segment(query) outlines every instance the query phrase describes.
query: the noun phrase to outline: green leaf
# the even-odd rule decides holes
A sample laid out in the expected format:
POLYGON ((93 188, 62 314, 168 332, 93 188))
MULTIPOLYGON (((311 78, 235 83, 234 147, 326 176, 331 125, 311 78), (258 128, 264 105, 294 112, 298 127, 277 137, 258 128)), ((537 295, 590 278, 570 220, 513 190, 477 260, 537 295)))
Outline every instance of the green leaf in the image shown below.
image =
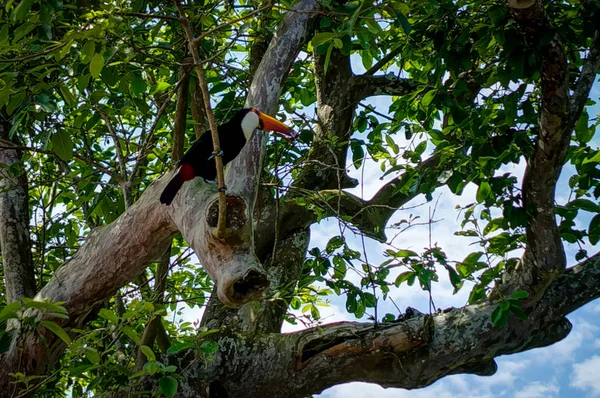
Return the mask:
POLYGON ((326 75, 329 64, 332 51, 334 47, 333 43, 332 45, 331 43, 327 49, 327 50, 324 63, 324 75, 325 73, 326 75))
POLYGON ((35 1, 36 0, 21 0, 21 2, 13 9, 12 16, 12 20, 16 22, 19 22, 25 19, 25 17, 30 10, 35 1))
POLYGON ((101 360, 101 358, 98 352, 95 348, 89 347, 86 350, 85 355, 88 360, 93 364, 98 364, 101 360))
POLYGON ((401 25, 405 33, 408 34, 410 33, 412 29, 411 25, 406 17, 403 13, 396 10, 395 15, 397 20, 401 25))
POLYGON ((60 128, 52 137, 52 144, 54 152, 59 156, 62 160, 67 161, 71 160, 73 156, 73 143, 69 134, 66 130, 60 128))
POLYGON ((130 89, 132 94, 137 95, 141 94, 146 92, 147 86, 146 82, 142 76, 138 74, 134 74, 131 79, 130 84, 130 89))
POLYGON ((580 209, 591 212, 596 213, 600 212, 600 206, 596 203, 592 202, 591 200, 585 199, 576 199, 566 204, 568 205, 565 206, 580 209))
POLYGON ((591 244, 594 245, 600 241, 600 214, 598 214, 594 216, 590 222, 588 229, 588 233, 589 239, 591 244))
POLYGON ((210 355, 214 353, 218 350, 219 346, 217 342, 210 340, 206 340, 208 341, 203 341, 198 348, 200 352, 201 352, 207 355, 210 355))
POLYGON ((26 91, 20 91, 20 92, 13 94, 10 98, 6 107, 6 111, 9 116, 12 115, 15 110, 20 107, 24 100, 26 95, 26 91))
MULTIPOLYGON (((141 344, 141 339, 138 334, 134 331, 132 327, 128 326, 123 326, 122 331, 124 334, 128 336, 131 340, 135 342, 136 346, 141 344)), ((143 348, 142 351, 144 351, 143 348)))
POLYGON ((81 53, 84 59, 85 64, 86 63, 90 60, 95 53, 95 42, 93 41, 87 41, 81 50, 81 53), (86 62, 85 62, 86 58, 88 61, 86 62))
POLYGON ((51 331, 68 345, 72 344, 71 343, 71 339, 64 329, 60 326, 54 322, 50 321, 43 320, 39 323, 51 331))
POLYGON ((600 151, 595 151, 595 153, 591 158, 587 158, 587 157, 582 161, 582 165, 584 165, 590 163, 599 163, 600 161, 600 151))
POLYGON ((4 322, 5 321, 10 318, 15 318, 17 317, 16 312, 17 310, 21 309, 21 303, 20 301, 16 301, 11 303, 4 307, 0 313, 0 323, 4 322))
POLYGON ((114 324, 117 324, 119 320, 116 314, 113 310, 102 308, 99 312, 99 316, 109 321, 114 324))
POLYGON ((328 41, 332 40, 337 37, 338 37, 338 34, 330 32, 322 32, 314 35, 311 41, 311 42, 314 48, 315 47, 325 43, 328 41))
POLYGON ((516 306, 511 305, 510 308, 510 312, 518 318, 522 320, 523 321, 527 321, 528 319, 528 315, 520 308, 516 306))
POLYGON ((156 361, 156 357, 154 353, 151 348, 145 345, 141 345, 140 348, 140 349, 149 361, 156 361))
POLYGON ((482 182, 481 182, 477 191, 476 198, 477 202, 480 203, 484 202, 486 198, 490 195, 491 191, 491 187, 489 183, 485 181, 484 181, 482 182))
POLYGON ((97 78, 99 77, 102 70, 104 66, 104 59, 102 55, 98 53, 96 53, 92 58, 89 67, 90 72, 92 76, 92 77, 97 78))
POLYGON ((7 85, 1 89, 0 92, 0 108, 4 107, 8 102, 10 97, 10 93, 11 87, 10 85, 7 85))
POLYGON ((174 397, 177 392, 178 386, 178 382, 174 377, 170 376, 164 376, 159 379, 159 386, 161 391, 165 396, 170 397, 174 397))
POLYGON ((66 85, 62 84, 59 88, 62 96, 65 102, 68 106, 73 107, 77 105, 77 101, 75 97, 66 85))
POLYGON ((499 304, 494 310, 491 316, 491 320, 493 325, 499 328, 500 328, 504 325, 498 326, 501 321, 502 317, 504 316, 505 312, 501 307, 499 304))
POLYGON ((427 108, 431 103, 437 93, 437 90, 430 90, 424 95, 421 101, 421 105, 425 108, 427 108))
POLYGON ((28 298, 24 298, 23 300, 25 304, 25 308, 33 308, 45 311, 50 311, 58 313, 66 314, 68 310, 62 306, 63 302, 52 303, 45 301, 39 301, 28 298))
POLYGON ((377 302, 376 298, 372 293, 364 292, 362 295, 363 302, 365 307, 369 308, 373 308, 376 306, 376 302, 377 302))
POLYGON ((530 295, 529 294, 527 291, 519 290, 521 291, 517 291, 510 296, 510 299, 513 300, 525 299, 526 298, 530 295))

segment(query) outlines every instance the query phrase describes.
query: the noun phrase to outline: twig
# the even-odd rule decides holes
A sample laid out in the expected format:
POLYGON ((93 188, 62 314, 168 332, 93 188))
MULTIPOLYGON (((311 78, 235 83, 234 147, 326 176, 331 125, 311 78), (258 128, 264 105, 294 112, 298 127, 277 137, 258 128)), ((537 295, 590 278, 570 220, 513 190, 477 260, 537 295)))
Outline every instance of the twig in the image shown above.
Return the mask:
POLYGON ((120 15, 125 16, 130 16, 137 17, 145 19, 161 19, 165 20, 178 22, 182 22, 181 18, 179 18, 171 16, 164 15, 152 14, 133 12, 121 12, 120 15))
POLYGON ((30 59, 41 57, 49 54, 56 50, 57 50, 65 46, 69 42, 65 42, 55 46, 51 47, 44 51, 37 53, 32 54, 17 58, 7 59, 0 59, 0 63, 13 63, 23 61, 30 59))
POLYGON ((382 68, 384 65, 390 61, 397 55, 401 52, 403 47, 399 46, 393 50, 388 54, 385 56, 374 65, 368 70, 363 74, 365 75, 372 75, 382 68))
MULTIPOLYGON (((209 35, 218 30, 241 21, 257 14, 274 6, 272 3, 268 3, 268 4, 249 13, 243 16, 228 22, 222 24, 218 26, 207 31, 196 38, 191 38, 190 44, 194 47, 198 45, 200 41, 209 35)), ((182 19, 181 23, 185 26, 189 26, 189 23, 186 18, 180 5, 178 0, 174 0, 180 12, 182 19)), ((199 63, 196 59, 194 63, 199 63)))
MULTIPOLYGON (((213 145, 213 152, 215 161, 219 191, 219 211, 216 236, 219 238, 225 237, 226 221, 226 202, 223 167, 223 164, 216 122, 210 104, 210 97, 204 71, 202 67, 195 40, 188 20, 179 0, 173 0, 179 11, 182 21, 181 23, 185 30, 197 74, 200 87, 204 100, 204 104, 211 132, 213 145)), ((210 32, 209 30, 205 35, 210 32)))
MULTIPOLYGON (((57 156, 56 152, 49 150, 45 150, 32 147, 25 146, 15 145, 6 140, 0 139, 0 149, 9 149, 22 150, 57 156)), ((93 167, 94 167, 111 177, 120 184, 124 182, 123 178, 117 174, 104 167, 99 165, 93 161, 74 152, 72 157, 74 157, 93 167)))

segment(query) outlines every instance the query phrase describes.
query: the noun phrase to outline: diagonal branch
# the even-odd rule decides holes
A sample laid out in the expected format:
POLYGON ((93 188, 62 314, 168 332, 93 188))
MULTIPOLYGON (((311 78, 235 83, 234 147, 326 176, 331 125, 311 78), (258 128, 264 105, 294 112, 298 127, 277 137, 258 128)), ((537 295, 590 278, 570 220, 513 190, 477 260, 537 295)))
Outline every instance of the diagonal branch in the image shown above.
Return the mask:
POLYGON ((571 102, 571 113, 569 123, 571 126, 575 126, 582 112, 600 67, 600 30, 596 30, 594 36, 589 52, 588 56, 583 66, 580 74, 573 91, 571 102))
MULTIPOLYGON (((439 173, 449 168, 449 165, 443 167, 439 166, 441 155, 435 154, 428 159, 414 168, 407 169, 404 173, 386 184, 369 200, 365 200, 353 194, 340 190, 332 189, 317 191, 302 190, 301 195, 309 204, 314 204, 328 216, 341 218, 346 220, 368 236, 381 242, 386 242, 385 228, 389 219, 397 210, 422 193, 420 189, 421 184, 425 182, 437 181, 437 186, 442 186, 441 182, 436 179, 439 173)), ((316 214, 311 210, 299 206, 292 200, 287 202, 280 219, 282 236, 300 225, 307 226, 316 221, 316 214)))
POLYGON ((205 109, 211 131, 213 147, 213 152, 217 174, 217 178, 219 189, 219 208, 218 221, 216 233, 216 237, 224 237, 226 226, 225 222, 226 218, 227 204, 226 200, 223 167, 223 163, 219 140, 217 124, 210 104, 210 96, 204 72, 198 52, 192 29, 179 0, 173 0, 179 11, 182 21, 181 23, 185 30, 198 79, 204 102, 205 109))
POLYGON ((398 46, 380 60, 374 64, 371 68, 364 73, 365 76, 373 75, 383 67, 389 62, 395 58, 402 50, 404 46, 398 46))
POLYGON ((410 94, 416 90, 421 83, 411 79, 401 78, 392 75, 376 76, 365 75, 353 77, 354 92, 356 96, 356 100, 361 100, 371 96, 382 95, 401 96, 410 94))

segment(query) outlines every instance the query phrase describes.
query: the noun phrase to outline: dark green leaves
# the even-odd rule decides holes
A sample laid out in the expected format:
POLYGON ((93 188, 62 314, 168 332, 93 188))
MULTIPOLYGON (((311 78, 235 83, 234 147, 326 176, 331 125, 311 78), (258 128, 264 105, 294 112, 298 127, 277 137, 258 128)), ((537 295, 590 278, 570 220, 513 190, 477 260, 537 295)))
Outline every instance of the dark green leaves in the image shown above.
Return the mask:
POLYGON ((54 152, 64 161, 69 161, 73 156, 73 143, 69 134, 66 130, 61 129, 56 132, 52 137, 52 144, 54 152))
POLYGON ((159 387, 162 394, 167 397, 173 397, 177 393, 178 385, 178 381, 174 377, 170 376, 164 376, 159 379, 159 387))
POLYGON ((13 21, 18 22, 22 21, 30 10, 32 6, 35 2, 35 0, 21 0, 13 10, 12 15, 12 17, 13 21))
POLYGON ((517 291, 509 298, 500 302, 493 312, 491 318, 492 324, 498 328, 503 328, 508 321, 511 314, 513 315, 522 321, 527 321, 528 317, 526 313, 521 308, 521 303, 519 300, 525 299, 530 295, 524 291, 517 291))

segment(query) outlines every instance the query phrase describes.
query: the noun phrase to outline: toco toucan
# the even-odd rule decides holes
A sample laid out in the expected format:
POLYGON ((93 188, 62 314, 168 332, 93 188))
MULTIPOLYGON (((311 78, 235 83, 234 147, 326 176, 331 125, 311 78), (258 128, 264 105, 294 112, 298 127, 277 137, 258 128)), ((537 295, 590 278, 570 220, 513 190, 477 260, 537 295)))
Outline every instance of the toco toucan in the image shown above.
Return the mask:
MULTIPOLYGON (((223 164, 225 165, 235 159, 251 136, 256 127, 266 131, 277 131, 285 138, 291 140, 294 136, 288 126, 254 108, 245 108, 236 112, 234 116, 225 124, 218 126, 218 134, 223 164)), ((179 168, 177 173, 168 184, 161 195, 160 202, 166 205, 170 205, 183 183, 196 177, 201 177, 208 181, 214 180, 217 176, 211 132, 209 130, 196 140, 178 163, 179 168)))

